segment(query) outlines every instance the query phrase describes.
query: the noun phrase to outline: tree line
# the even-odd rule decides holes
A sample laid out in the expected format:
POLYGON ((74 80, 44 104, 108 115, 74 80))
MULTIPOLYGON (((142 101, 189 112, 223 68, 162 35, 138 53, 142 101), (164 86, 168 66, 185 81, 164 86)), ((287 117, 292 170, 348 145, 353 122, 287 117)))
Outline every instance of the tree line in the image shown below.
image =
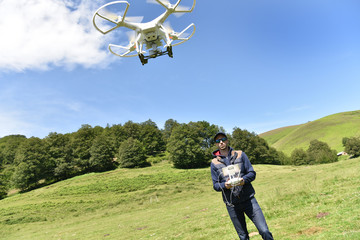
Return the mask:
MULTIPOLYGON (((166 121, 163 129, 159 129, 155 122, 150 120, 140 123, 129 121, 124 124, 108 125, 104 127, 97 126, 93 127, 87 124, 82 125, 76 132, 63 134, 54 132, 42 139, 35 137, 27 138, 22 135, 12 135, 0 138, 0 199, 6 196, 7 191, 12 188, 17 188, 24 191, 86 173, 107 171, 122 167, 130 168, 150 166, 152 161, 163 159, 170 160, 176 168, 188 169, 193 168, 208 167, 211 159, 211 153, 216 149, 213 138, 218 131, 225 131, 222 127, 203 121, 184 123, 180 123, 172 119, 166 121)), ((255 164, 309 164, 335 161, 335 157, 328 160, 310 160, 308 159, 327 158, 320 154, 316 154, 310 158, 306 154, 306 161, 303 153, 288 157, 284 154, 269 146, 266 141, 253 132, 234 127, 232 134, 228 134, 231 146, 235 149, 243 150, 248 156, 251 162, 255 164)), ((312 153, 316 149, 310 146, 307 154, 312 153)), ((328 155, 333 156, 333 152, 328 155)))

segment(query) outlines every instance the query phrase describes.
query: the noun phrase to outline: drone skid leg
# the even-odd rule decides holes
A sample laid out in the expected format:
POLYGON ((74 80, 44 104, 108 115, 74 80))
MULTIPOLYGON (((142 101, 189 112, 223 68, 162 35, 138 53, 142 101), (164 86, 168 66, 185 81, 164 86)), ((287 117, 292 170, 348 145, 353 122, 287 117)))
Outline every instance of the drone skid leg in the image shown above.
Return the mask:
POLYGON ((167 47, 167 53, 170 58, 173 58, 173 54, 172 47, 171 45, 167 47))
POLYGON ((148 59, 146 59, 144 55, 140 53, 139 56, 140 62, 141 60, 142 65, 144 65, 148 63, 148 59))

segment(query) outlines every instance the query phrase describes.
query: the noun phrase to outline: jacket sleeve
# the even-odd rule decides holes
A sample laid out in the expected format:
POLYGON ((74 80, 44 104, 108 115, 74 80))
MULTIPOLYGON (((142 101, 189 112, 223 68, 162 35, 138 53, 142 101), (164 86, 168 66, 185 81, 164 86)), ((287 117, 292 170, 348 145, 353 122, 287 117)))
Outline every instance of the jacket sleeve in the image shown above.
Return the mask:
POLYGON ((245 183, 249 183, 255 180, 256 176, 256 173, 252 166, 252 165, 247 156, 243 151, 241 156, 244 168, 244 175, 241 177, 244 179, 245 183))
POLYGON ((213 185, 213 187, 215 191, 222 191, 222 189, 225 189, 225 182, 221 182, 222 178, 221 175, 220 177, 216 169, 216 168, 212 162, 211 164, 211 174, 213 185))

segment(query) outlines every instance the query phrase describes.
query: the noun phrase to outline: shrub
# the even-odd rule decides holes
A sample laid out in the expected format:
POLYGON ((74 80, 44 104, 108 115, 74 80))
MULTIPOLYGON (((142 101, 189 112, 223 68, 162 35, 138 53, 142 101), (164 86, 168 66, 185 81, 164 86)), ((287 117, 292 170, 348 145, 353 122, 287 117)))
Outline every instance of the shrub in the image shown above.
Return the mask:
POLYGON ((294 149, 291 154, 291 158, 292 164, 297 165, 304 165, 308 164, 308 157, 306 151, 302 149, 297 149, 299 148, 295 149, 294 149))
POLYGON ((360 156, 360 138, 356 137, 352 137, 350 138, 343 138, 343 141, 342 141, 345 148, 344 151, 353 157, 357 157, 360 156))
POLYGON ((310 142, 310 145, 307 151, 308 159, 308 163, 311 164, 316 164, 329 163, 338 161, 336 152, 335 150, 331 150, 327 143, 318 140, 314 140, 310 142))

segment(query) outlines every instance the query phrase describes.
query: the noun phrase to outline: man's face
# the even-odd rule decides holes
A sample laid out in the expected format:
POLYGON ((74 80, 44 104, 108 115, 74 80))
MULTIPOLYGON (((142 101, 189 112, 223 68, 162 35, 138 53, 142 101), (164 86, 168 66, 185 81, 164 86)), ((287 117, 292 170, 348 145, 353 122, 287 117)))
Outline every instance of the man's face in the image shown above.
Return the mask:
POLYGON ((228 145, 228 139, 223 135, 218 135, 215 140, 216 146, 221 150, 223 150, 227 149, 228 145))

